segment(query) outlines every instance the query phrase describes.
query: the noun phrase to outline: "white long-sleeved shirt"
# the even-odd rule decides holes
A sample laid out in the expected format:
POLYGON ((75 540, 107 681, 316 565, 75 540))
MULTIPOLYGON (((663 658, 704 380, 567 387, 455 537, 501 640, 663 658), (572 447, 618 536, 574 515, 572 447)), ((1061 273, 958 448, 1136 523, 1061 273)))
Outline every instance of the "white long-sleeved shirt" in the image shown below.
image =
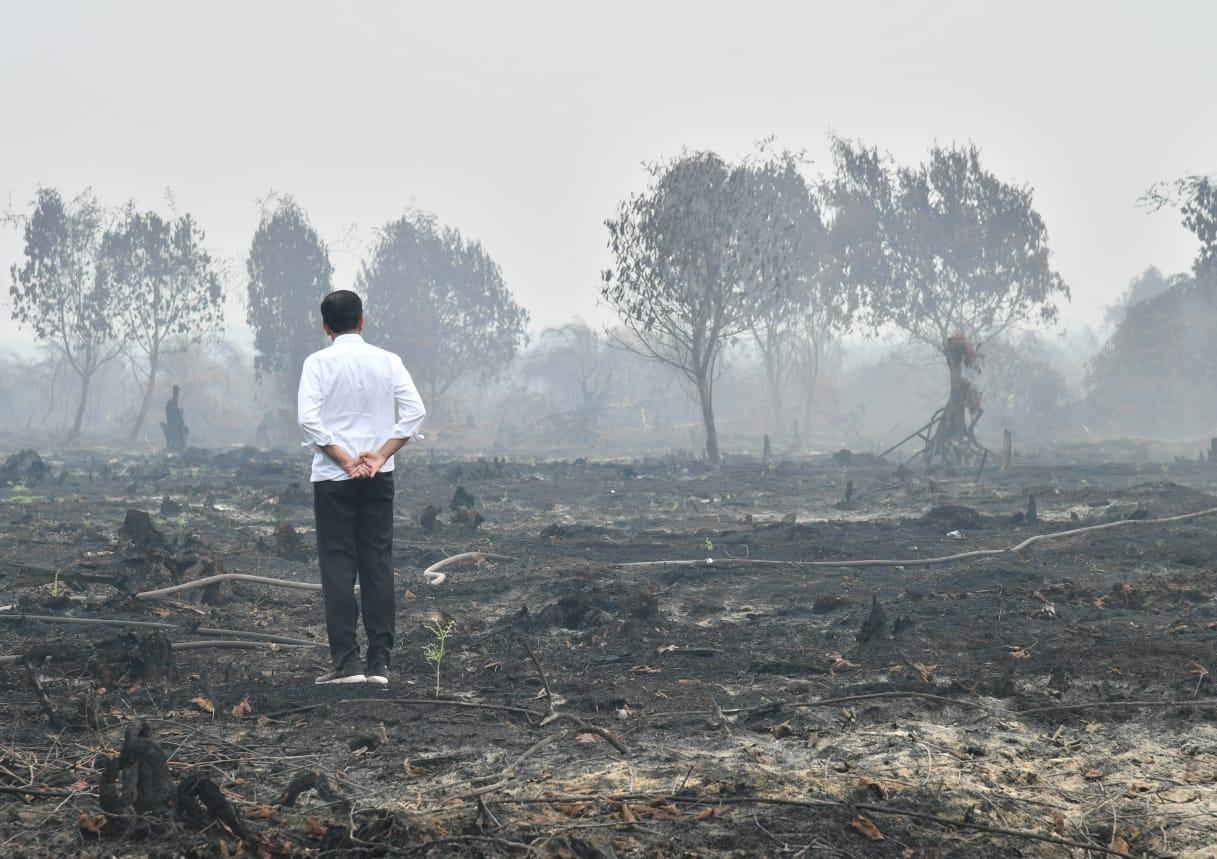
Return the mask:
MULTIPOLYGON (((358 333, 337 335, 330 346, 310 355, 304 362, 298 397, 298 421, 306 439, 304 446, 314 448, 311 482, 350 479, 344 470, 319 449, 323 446, 335 444, 353 456, 378 449, 388 439, 413 437, 422 425, 426 411, 412 378, 398 355, 366 343, 358 333)), ((381 471, 393 471, 395 461, 390 456, 381 471)))

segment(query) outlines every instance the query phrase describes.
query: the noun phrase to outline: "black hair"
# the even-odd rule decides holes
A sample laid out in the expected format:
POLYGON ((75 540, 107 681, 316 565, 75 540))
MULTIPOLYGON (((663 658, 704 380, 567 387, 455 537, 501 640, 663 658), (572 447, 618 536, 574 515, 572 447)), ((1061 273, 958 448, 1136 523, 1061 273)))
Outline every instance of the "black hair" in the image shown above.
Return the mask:
POLYGON ((337 335, 355 330, 363 314, 362 300, 355 292, 347 290, 336 290, 325 296, 321 303, 321 313, 323 320, 333 333, 337 335))

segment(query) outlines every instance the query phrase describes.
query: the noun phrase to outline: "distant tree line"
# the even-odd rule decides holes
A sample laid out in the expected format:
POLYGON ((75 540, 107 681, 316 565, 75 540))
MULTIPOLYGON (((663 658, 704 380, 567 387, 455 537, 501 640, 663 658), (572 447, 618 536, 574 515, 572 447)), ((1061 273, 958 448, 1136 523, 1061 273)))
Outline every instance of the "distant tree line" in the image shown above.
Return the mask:
MULTIPOLYGON (((658 411, 628 392, 640 383, 615 353, 668 367, 696 406, 708 460, 722 458, 714 388, 728 363, 741 354, 756 363, 757 393, 768 405, 749 419, 754 430, 799 437, 798 421, 809 434, 823 367, 843 334, 898 335, 937 354, 947 370, 944 402, 928 419, 927 457, 959 465, 981 451, 973 433, 984 403, 975 382, 985 354, 1002 415, 1052 414, 1067 398, 1066 384, 1030 328, 1054 323, 1070 289, 1052 266, 1047 230, 1029 187, 1004 181, 986 169, 975 146, 934 146, 920 163, 902 164, 874 147, 835 137, 827 171, 810 177, 800 154, 763 146, 738 162, 697 150, 647 166, 645 187, 623 200, 606 223, 611 264, 602 276, 599 294, 621 323, 603 332, 578 322, 545 331, 517 368, 521 381, 547 384, 564 429, 578 439, 595 439, 612 404, 637 410, 645 428, 658 411)), ((24 255, 11 269, 12 316, 50 346, 76 379, 71 437, 79 436, 96 376, 103 368, 124 360, 139 394, 130 419, 130 438, 142 433, 172 355, 222 334, 225 297, 235 278, 207 251, 205 234, 193 217, 124 207, 107 211, 89 191, 71 199, 44 187, 20 220, 24 255)), ((432 404, 499 375, 525 353, 529 320, 487 249, 426 212, 409 211, 378 230, 354 278, 368 305, 369 334, 404 357, 432 404)), ((1200 244, 1191 272, 1169 276, 1150 268, 1107 311, 1111 337, 1089 363, 1085 380, 1092 408, 1134 421, 1130 384, 1169 397, 1203 421, 1217 365, 1210 332, 1217 323, 1217 185, 1212 177, 1195 176, 1151 188, 1144 201, 1153 208, 1173 207, 1200 244)), ((293 403, 300 364, 322 341, 316 305, 334 286, 329 250, 295 199, 275 196, 267 200, 244 261, 245 317, 254 335, 254 370, 272 379, 285 408, 293 403)))
MULTIPOLYGON (((12 316, 60 354, 78 379, 78 400, 69 438, 80 435, 94 379, 103 366, 124 357, 139 382, 140 398, 129 434, 135 440, 145 425, 168 354, 223 335, 224 272, 204 246, 206 236, 189 214, 171 219, 130 206, 108 213, 89 191, 68 202, 55 189, 39 189, 29 214, 20 220, 24 243, 22 262, 11 267, 12 316)), ((458 379, 491 377, 508 365, 526 341, 527 312, 514 301, 497 264, 482 247, 427 215, 412 214, 385 226, 355 282, 370 304, 369 319, 380 341, 401 353, 433 400, 442 397, 458 379)), ((319 302, 333 287, 329 251, 298 204, 289 197, 275 197, 266 204, 246 257, 246 319, 254 334, 254 370, 276 379, 285 406, 294 403, 301 362, 320 345, 319 302)))
POLYGON ((1152 267, 1130 284, 1116 313, 1108 315, 1116 326, 1107 342, 1089 363, 1087 380, 1091 410, 1116 425, 1134 427, 1148 432, 1174 434, 1180 425, 1195 427, 1217 425, 1217 260, 1217 179, 1209 176, 1193 176, 1151 188, 1142 201, 1153 210, 1169 208, 1179 212, 1183 226, 1195 236, 1199 247, 1190 271, 1167 277, 1152 267))
POLYGON ((197 342, 212 333, 222 314, 223 290, 213 259, 202 246, 205 236, 188 215, 168 221, 154 212, 138 212, 132 205, 109 217, 90 192, 66 202, 55 189, 40 189, 23 230, 24 245, 23 262, 12 267, 10 292, 13 317, 58 350, 79 380, 79 399, 69 437, 79 436, 94 377, 103 366, 125 354, 142 381, 142 398, 129 435, 135 439, 145 422, 164 356, 180 342, 197 342))

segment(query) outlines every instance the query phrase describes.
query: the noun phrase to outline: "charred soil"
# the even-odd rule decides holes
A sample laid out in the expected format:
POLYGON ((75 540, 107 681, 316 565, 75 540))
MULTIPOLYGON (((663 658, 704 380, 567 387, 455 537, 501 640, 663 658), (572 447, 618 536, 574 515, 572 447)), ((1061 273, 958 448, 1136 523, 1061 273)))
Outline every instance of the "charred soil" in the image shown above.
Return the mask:
POLYGON ((1217 507, 1217 465, 1025 465, 982 477, 910 477, 873 458, 707 465, 663 459, 630 462, 405 462, 398 470, 395 547, 399 637, 388 687, 312 685, 328 664, 320 593, 237 580, 142 600, 135 594, 229 573, 316 584, 312 514, 297 458, 247 450, 210 454, 192 449, 181 457, 107 460, 83 455, 47 460, 52 479, 0 490, 0 844, 5 855, 378 856, 746 856, 1202 855, 1217 828, 1217 578, 1217 516, 1161 524, 1153 520, 1217 507), (807 561, 907 560, 1012 546, 1034 535, 1127 519, 1131 524, 949 564, 822 568, 807 561), (444 568, 446 582, 431 587, 422 571, 463 551, 482 554, 444 568), (422 653, 450 623, 438 677, 422 653))

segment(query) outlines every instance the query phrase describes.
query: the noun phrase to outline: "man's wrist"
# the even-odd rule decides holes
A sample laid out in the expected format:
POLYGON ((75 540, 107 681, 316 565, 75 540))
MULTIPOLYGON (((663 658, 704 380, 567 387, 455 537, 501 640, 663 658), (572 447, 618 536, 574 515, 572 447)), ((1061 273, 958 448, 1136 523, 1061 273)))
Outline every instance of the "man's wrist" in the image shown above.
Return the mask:
POLYGON ((392 456, 408 443, 409 437, 398 437, 387 440, 376 452, 386 460, 392 456))
POLYGON ((350 465, 351 459, 341 447, 335 444, 328 444, 320 448, 327 456, 339 466, 345 469, 350 465))

